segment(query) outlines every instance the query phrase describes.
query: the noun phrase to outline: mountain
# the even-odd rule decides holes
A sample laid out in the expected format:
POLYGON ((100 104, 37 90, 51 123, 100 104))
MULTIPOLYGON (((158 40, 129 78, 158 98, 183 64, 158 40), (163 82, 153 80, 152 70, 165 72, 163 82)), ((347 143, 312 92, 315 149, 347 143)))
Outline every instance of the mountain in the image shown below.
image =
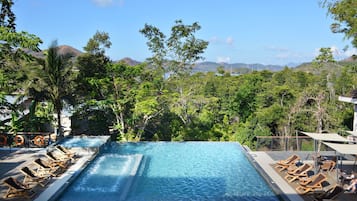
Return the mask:
POLYGON ((341 61, 346 62, 357 62, 357 55, 353 55, 349 57, 341 61))
MULTIPOLYGON (((77 57, 82 54, 82 52, 70 46, 66 45, 61 45, 59 46, 58 47, 58 53, 62 55, 70 55, 74 57, 77 57)), ((31 55, 35 57, 44 59, 45 58, 45 54, 43 53, 47 50, 44 50, 39 52, 35 52, 31 50, 27 49, 25 51, 26 53, 31 55)))
POLYGON ((58 53, 64 55, 70 55, 76 57, 82 54, 82 52, 70 46, 66 45, 62 45, 58 46, 58 53))
POLYGON ((218 67, 223 67, 227 71, 238 72, 242 70, 246 71, 250 71, 254 70, 258 71, 263 70, 278 71, 282 70, 285 66, 275 65, 271 65, 255 64, 235 63, 230 64, 226 63, 206 62, 200 62, 202 63, 198 63, 193 67, 193 71, 200 72, 216 72, 218 67))
MULTIPOLYGON (((277 65, 266 65, 255 63, 256 64, 234 63, 230 64, 226 63, 221 63, 206 61, 207 62, 202 62, 195 64, 193 68, 193 72, 216 72, 218 67, 223 67, 227 71, 238 73, 246 73, 254 70, 258 71, 263 70, 278 71, 282 70, 285 66, 277 65)), ((75 48, 68 45, 60 45, 58 46, 59 50, 58 49, 59 53, 64 55, 68 54, 74 56, 72 57, 77 57, 84 53, 75 48)), ((113 62, 123 62, 131 66, 137 65, 141 63, 143 63, 142 62, 135 60, 129 57, 124 58, 113 62)), ((27 52, 29 53, 36 57, 43 58, 45 57, 43 51, 41 52, 27 52)), ((295 67, 296 64, 292 65, 288 67, 295 67)))
POLYGON ((134 60, 128 57, 126 57, 120 60, 119 61, 119 62, 123 62, 130 66, 134 66, 140 64, 141 62, 134 60))

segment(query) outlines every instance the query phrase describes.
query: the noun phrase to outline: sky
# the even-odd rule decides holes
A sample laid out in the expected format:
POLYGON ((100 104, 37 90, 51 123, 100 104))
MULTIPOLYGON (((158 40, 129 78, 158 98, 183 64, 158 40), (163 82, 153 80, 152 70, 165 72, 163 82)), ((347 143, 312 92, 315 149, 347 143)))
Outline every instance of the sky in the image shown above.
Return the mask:
POLYGON ((357 53, 356 49, 352 48, 351 41, 345 38, 343 34, 335 34, 331 32, 330 26, 333 21, 331 16, 327 15, 327 9, 319 6, 319 0, 300 0, 296 1, 284 0, 134 0, 14 0, 14 5, 12 9, 16 16, 17 31, 25 31, 41 38, 43 42, 40 49, 47 49, 53 41, 57 40, 58 45, 69 45, 81 51, 91 37, 98 31, 108 33, 113 46, 105 52, 113 61, 128 57, 138 61, 143 61, 152 55, 146 44, 147 40, 139 31, 147 24, 157 27, 168 37, 171 33, 170 28, 175 25, 175 20, 182 20, 187 26, 197 21, 202 28, 194 35, 200 39, 207 40, 209 44, 203 55, 204 61, 233 63, 289 65, 312 61, 318 54, 321 47, 331 47, 337 61, 357 53))

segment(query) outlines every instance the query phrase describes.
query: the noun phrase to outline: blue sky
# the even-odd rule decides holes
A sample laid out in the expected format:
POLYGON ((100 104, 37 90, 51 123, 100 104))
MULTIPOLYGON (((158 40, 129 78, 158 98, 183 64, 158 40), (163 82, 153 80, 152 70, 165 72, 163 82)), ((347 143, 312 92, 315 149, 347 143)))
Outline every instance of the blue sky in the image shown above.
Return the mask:
POLYGON ((146 45, 146 39, 139 31, 146 23, 158 27, 165 35, 170 36, 170 29, 174 24, 174 20, 181 19, 185 25, 197 22, 201 25, 201 29, 195 34, 199 38, 210 42, 204 54, 205 61, 236 63, 256 63, 285 65, 289 63, 298 63, 311 61, 318 53, 320 47, 331 47, 337 60, 344 58, 357 53, 356 49, 352 48, 350 41, 345 39, 343 34, 333 34, 329 28, 332 21, 331 17, 327 15, 327 9, 319 7, 319 0, 302 0, 296 1, 280 0, 147 0, 15 0, 13 10, 16 16, 17 30, 31 33, 40 37, 44 42, 40 49, 47 49, 53 40, 57 40, 59 45, 69 45, 81 51, 91 37, 98 31, 107 32, 113 45, 106 53, 113 60, 129 57, 139 61, 143 61, 152 55, 146 45), (346 45, 350 46, 347 51, 342 51, 346 45))

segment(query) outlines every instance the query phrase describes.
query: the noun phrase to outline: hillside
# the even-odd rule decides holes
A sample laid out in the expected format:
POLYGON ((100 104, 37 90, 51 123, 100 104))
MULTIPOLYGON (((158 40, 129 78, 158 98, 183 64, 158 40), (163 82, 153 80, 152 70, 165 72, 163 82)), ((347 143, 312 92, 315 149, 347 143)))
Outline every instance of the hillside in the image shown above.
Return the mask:
POLYGON ((58 46, 58 53, 64 55, 70 55, 76 57, 82 54, 82 52, 70 46, 66 45, 60 45, 62 46, 58 46))
MULTIPOLYGON (((277 65, 265 65, 257 63, 252 64, 240 63, 231 63, 233 64, 225 63, 220 63, 208 61, 200 62, 193 66, 193 72, 216 72, 218 67, 223 67, 227 72, 231 72, 241 74, 247 73, 253 71, 267 70, 272 71, 279 71, 285 68, 287 66, 277 65)), ((330 64, 325 66, 322 70, 324 69, 333 70, 340 67, 345 64, 353 63, 357 63, 357 56, 352 56, 334 64, 330 64)), ((82 52, 70 46, 65 45, 58 46, 60 54, 69 54, 76 57, 82 54, 82 52)), ((316 72, 316 71, 311 64, 311 62, 307 62, 296 66, 294 65, 289 66, 289 67, 299 71, 310 72, 316 72)), ((124 58, 113 62, 124 62, 127 64, 132 66, 140 64, 142 62, 133 59, 129 57, 124 58)), ((32 56, 43 58, 45 54, 42 52, 31 52, 32 56)))
POLYGON ((327 63, 323 65, 321 69, 316 69, 311 62, 304 63, 300 65, 295 68, 294 69, 298 71, 301 71, 313 73, 318 73, 322 71, 339 72, 342 67, 348 65, 357 65, 357 59, 355 56, 351 56, 351 57, 345 59, 334 63, 327 63))

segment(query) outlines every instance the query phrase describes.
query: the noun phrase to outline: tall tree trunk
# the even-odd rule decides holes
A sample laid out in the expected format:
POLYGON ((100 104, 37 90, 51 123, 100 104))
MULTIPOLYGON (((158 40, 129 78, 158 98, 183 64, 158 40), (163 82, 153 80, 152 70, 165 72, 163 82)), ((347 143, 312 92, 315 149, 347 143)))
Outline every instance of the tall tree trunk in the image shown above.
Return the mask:
POLYGON ((63 129, 62 130, 61 115, 61 109, 57 109, 57 134, 61 140, 64 136, 63 129))

